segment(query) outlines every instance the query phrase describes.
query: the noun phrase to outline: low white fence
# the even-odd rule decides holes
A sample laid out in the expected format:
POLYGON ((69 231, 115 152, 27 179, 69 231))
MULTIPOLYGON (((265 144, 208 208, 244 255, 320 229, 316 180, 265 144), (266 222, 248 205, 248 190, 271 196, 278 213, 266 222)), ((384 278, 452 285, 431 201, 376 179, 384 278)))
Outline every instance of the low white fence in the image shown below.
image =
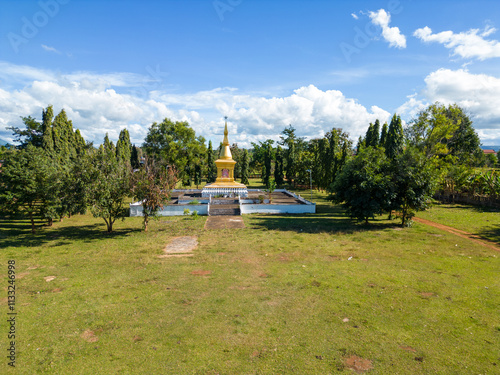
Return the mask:
POLYGON ((300 205, 271 204, 242 204, 240 206, 241 214, 251 214, 255 213, 274 214, 283 214, 287 213, 292 214, 311 213, 315 213, 316 209, 316 204, 300 205))
MULTIPOLYGON (((204 204, 196 205, 186 204, 188 205, 165 205, 161 211, 159 211, 159 216, 180 216, 184 215, 184 210, 188 208, 192 214, 193 211, 197 211, 198 215, 208 215, 208 210, 209 208, 208 204, 204 204)), ((130 217, 137 216, 143 216, 143 206, 139 203, 130 204, 130 217)))

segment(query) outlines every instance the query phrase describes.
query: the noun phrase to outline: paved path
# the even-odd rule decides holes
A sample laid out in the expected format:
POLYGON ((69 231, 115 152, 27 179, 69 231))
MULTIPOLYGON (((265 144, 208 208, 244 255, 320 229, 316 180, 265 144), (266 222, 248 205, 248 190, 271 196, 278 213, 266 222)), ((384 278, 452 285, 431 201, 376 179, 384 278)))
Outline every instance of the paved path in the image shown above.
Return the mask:
POLYGON ((500 246, 494 242, 473 234, 451 227, 424 219, 416 217, 413 217, 412 220, 424 224, 443 230, 456 235, 460 237, 468 239, 472 241, 481 245, 500 252, 500 246))
POLYGON ((241 216, 209 216, 205 224, 204 228, 207 230, 213 229, 237 229, 245 227, 243 220, 241 216))

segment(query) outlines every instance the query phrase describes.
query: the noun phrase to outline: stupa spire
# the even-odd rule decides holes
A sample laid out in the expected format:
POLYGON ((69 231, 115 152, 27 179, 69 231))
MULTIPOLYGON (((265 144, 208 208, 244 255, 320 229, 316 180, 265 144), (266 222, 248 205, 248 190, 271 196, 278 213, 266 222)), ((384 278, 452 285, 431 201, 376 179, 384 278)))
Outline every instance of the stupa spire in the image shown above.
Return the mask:
POLYGON ((223 145, 229 145, 228 136, 227 119, 229 117, 225 116, 225 125, 224 134, 223 145))
POLYGON ((221 152, 219 156, 220 159, 232 160, 232 155, 230 149, 230 145, 228 139, 227 119, 227 116, 225 116, 225 121, 224 138, 223 140, 221 152))

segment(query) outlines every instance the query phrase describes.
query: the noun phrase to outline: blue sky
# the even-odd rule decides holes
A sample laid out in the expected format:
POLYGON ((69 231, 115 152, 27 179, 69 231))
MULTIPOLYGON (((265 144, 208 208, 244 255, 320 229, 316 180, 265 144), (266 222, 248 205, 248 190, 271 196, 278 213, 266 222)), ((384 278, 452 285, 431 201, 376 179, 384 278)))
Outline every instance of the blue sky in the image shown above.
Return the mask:
POLYGON ((0 0, 0 139, 12 140, 8 126, 21 126, 20 115, 41 118, 42 109, 52 103, 56 112, 64 108, 86 139, 100 144, 106 132, 116 141, 121 128, 128 127, 134 143, 141 144, 150 125, 166 118, 187 121, 201 135, 217 144, 221 140, 224 115, 229 117, 230 140, 244 147, 269 138, 276 140, 287 125, 292 123, 301 137, 312 138, 321 136, 333 127, 344 128, 354 141, 376 118, 386 122, 395 111, 409 122, 417 112, 432 102, 458 103, 470 113, 484 145, 500 144, 500 19, 500 3, 496 1, 329 1, 218 0, 138 1, 48 0, 34 1, 0 0))

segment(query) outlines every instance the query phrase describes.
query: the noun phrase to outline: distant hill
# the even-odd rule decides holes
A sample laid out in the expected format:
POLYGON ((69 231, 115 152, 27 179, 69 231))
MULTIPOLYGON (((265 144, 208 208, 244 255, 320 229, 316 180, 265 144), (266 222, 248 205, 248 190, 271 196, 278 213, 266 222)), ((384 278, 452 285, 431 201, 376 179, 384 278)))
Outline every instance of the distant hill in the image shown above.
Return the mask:
POLYGON ((9 142, 2 139, 0 139, 0 146, 2 146, 8 144, 9 142))

